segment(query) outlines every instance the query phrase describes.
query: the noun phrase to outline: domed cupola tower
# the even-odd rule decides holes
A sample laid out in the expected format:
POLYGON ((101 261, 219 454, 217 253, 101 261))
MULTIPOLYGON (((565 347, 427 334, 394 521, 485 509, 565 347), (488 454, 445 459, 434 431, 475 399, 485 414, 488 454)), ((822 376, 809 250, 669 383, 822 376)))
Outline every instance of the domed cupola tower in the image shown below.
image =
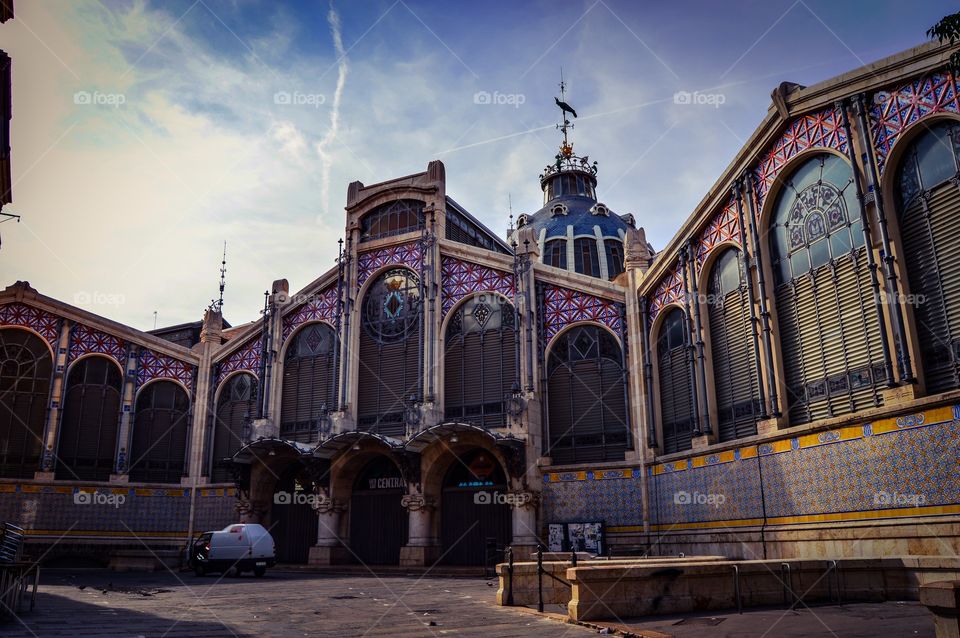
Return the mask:
MULTIPOLYGON (((532 227, 539 248, 540 260, 545 264, 570 271, 604 279, 612 279, 624 271, 624 241, 629 230, 636 226, 632 215, 617 215, 596 198, 598 162, 590 162, 588 157, 576 155, 567 133, 573 126, 567 118, 568 113, 576 117, 575 111, 564 101, 555 99, 563 114, 563 124, 558 126, 564 137, 553 163, 547 166, 540 175, 540 183, 544 196, 544 207, 534 213, 518 215, 517 229, 532 227)), ((563 95, 565 87, 561 81, 561 91, 563 95)))

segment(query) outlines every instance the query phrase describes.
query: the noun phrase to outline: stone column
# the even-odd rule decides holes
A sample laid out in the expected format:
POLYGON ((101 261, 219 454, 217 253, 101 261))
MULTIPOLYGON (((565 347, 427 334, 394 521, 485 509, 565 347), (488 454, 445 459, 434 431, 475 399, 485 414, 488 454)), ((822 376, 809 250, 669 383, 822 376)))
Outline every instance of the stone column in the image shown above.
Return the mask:
POLYGON ((346 557, 347 553, 340 536, 341 522, 346 506, 342 500, 330 498, 327 494, 319 494, 315 510, 318 517, 317 541, 315 546, 310 548, 308 561, 310 565, 330 565, 347 562, 346 557))
POLYGON ((408 543, 400 550, 400 566, 423 566, 432 565, 439 557, 440 547, 439 542, 433 532, 433 514, 436 509, 436 503, 433 498, 429 498, 417 492, 402 496, 401 505, 408 511, 408 543))
POLYGON ((54 354, 54 371, 52 379, 51 397, 41 452, 41 458, 40 467, 33 477, 37 480, 54 480, 54 469, 56 461, 56 451, 60 419, 63 407, 62 403, 65 397, 66 370, 72 323, 64 318, 61 322, 61 326, 54 354))
POLYGON ((110 483, 128 483, 129 462, 137 460, 130 458, 131 428, 135 411, 137 383, 137 370, 139 362, 139 347, 133 344, 128 347, 124 365, 125 366, 122 391, 121 411, 117 439, 117 448, 115 452, 115 464, 114 471, 109 478, 110 483))
POLYGON ((540 494, 536 492, 519 490, 508 492, 508 500, 511 506, 512 520, 512 544, 515 561, 529 561, 532 554, 536 552, 537 545, 540 541, 537 514, 540 501, 540 494))

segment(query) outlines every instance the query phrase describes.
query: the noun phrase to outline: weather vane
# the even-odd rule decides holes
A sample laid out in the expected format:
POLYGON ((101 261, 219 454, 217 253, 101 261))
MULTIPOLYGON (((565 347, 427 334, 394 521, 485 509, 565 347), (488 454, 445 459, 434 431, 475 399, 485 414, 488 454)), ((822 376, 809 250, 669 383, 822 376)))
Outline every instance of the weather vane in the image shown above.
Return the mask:
POLYGON ((577 113, 566 101, 565 91, 566 89, 566 84, 563 78, 562 66, 561 69, 561 80, 559 85, 561 93, 561 98, 555 98, 556 105, 561 109, 564 122, 556 127, 563 132, 564 139, 561 148, 561 154, 567 158, 571 157, 573 153, 573 148, 568 139, 568 130, 573 129, 574 125, 567 118, 567 113, 571 113, 574 118, 577 118, 577 113))

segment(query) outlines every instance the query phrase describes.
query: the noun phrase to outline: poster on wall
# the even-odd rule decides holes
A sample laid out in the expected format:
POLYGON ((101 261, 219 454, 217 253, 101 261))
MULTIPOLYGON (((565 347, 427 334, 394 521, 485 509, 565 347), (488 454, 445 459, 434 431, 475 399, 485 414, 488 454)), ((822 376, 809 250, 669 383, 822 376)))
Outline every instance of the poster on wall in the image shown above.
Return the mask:
POLYGON ((550 552, 560 552, 564 551, 564 546, 565 526, 562 524, 550 524, 548 527, 548 548, 550 552))
POLYGON ((548 547, 551 552, 567 552, 571 551, 584 552, 594 555, 604 555, 605 549, 605 532, 603 523, 593 522, 586 523, 572 523, 548 524, 548 547))

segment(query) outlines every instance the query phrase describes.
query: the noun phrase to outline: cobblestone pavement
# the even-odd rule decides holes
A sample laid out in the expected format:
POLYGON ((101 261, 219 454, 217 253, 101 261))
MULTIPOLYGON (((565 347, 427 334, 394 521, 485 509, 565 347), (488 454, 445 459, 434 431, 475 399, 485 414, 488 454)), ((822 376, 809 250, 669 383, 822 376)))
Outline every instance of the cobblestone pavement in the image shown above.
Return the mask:
POLYGON ((199 638, 257 636, 284 638, 311 636, 389 636, 393 638, 458 636, 575 638, 597 632, 548 619, 530 613, 494 606, 496 588, 481 578, 443 578, 348 576, 270 572, 261 580, 250 576, 220 578, 218 574, 199 578, 190 573, 115 573, 103 570, 44 571, 35 610, 0 626, 0 635, 5 638, 90 637, 199 638))

